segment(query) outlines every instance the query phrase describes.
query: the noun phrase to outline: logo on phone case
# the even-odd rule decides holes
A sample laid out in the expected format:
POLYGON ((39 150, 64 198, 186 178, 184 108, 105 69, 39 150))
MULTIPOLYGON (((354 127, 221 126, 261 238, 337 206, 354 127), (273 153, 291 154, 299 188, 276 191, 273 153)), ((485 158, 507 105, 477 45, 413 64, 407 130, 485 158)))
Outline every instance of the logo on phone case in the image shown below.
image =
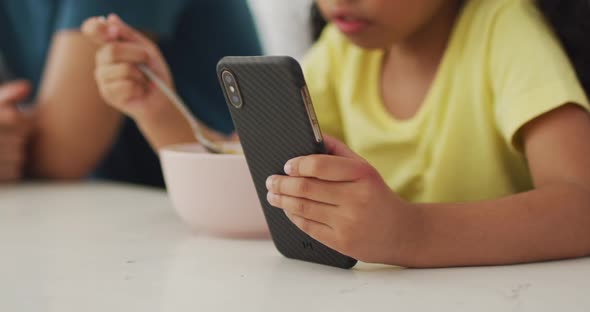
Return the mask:
POLYGON ((308 241, 303 241, 302 244, 304 249, 308 250, 312 250, 313 252, 313 247, 312 242, 308 241))

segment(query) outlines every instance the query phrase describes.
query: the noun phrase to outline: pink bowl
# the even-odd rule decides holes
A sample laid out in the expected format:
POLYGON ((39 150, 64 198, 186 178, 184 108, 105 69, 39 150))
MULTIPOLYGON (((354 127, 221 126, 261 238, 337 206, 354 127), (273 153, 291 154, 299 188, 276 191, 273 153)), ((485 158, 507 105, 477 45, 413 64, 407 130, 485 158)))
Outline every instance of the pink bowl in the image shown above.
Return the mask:
POLYGON ((203 147, 197 144, 183 144, 164 148, 159 152, 164 176, 169 195, 177 213, 180 217, 192 230, 218 236, 241 238, 252 238, 269 237, 268 230, 254 186, 245 159, 243 155, 218 155, 207 153, 203 147))

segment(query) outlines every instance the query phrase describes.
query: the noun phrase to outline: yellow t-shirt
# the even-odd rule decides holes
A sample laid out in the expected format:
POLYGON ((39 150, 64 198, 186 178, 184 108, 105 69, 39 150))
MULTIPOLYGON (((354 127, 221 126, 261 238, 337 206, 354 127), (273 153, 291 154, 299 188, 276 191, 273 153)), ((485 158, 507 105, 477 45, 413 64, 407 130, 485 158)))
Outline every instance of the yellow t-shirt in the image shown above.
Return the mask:
POLYGON ((375 166, 390 187, 404 198, 414 202, 447 202, 489 199, 532 189, 532 183, 526 160, 518 145, 517 131, 530 120, 567 103, 577 103, 588 110, 588 101, 570 62, 553 33, 531 0, 468 0, 455 26, 446 51, 430 90, 416 115, 408 120, 397 120, 386 111, 379 92, 380 73, 384 52, 363 50, 349 42, 336 28, 329 26, 304 60, 304 70, 322 130, 326 133, 337 137, 375 166))

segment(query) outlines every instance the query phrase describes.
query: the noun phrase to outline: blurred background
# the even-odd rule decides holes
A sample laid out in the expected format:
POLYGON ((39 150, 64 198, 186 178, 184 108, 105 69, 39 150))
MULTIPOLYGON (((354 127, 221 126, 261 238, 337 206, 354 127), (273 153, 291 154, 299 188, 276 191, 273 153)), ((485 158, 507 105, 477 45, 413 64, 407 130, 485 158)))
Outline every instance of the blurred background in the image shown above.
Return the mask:
MULTIPOLYGON (((78 179, 87 177, 164 187, 158 156, 146 140, 129 112, 122 113, 114 99, 121 93, 110 91, 100 95, 96 79, 98 46, 78 31, 83 22, 93 16, 106 16, 110 13, 116 13, 125 21, 156 44, 170 70, 176 91, 189 107, 194 116, 211 129, 227 135, 233 131, 233 125, 215 74, 216 63, 223 57, 230 55, 286 55, 301 60, 312 44, 311 0, 36 0, 0 0, 0 157, 0 183, 38 178, 55 179, 78 179)), ((165 145, 171 145, 189 140, 178 136, 165 145)), ((137 43, 136 49, 146 48, 137 43)), ((141 99, 146 104, 149 96, 141 99)))
POLYGON ((266 54, 273 55, 288 55, 300 59, 312 43, 312 33, 310 19, 310 10, 313 0, 284 0, 280 1, 274 0, 248 0, 251 9, 256 21, 258 31, 266 54))

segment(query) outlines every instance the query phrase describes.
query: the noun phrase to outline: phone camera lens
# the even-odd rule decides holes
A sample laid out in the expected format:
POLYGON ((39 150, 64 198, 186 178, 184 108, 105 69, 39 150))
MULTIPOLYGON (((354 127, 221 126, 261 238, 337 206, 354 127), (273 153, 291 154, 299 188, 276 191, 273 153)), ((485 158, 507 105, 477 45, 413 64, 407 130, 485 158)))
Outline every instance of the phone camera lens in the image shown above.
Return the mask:
POLYGON ((224 79, 226 83, 231 84, 233 82, 233 78, 232 78, 231 74, 227 73, 224 75, 224 79))
POLYGON ((241 108, 243 104, 243 100, 239 90, 239 85, 238 87, 237 81, 234 76, 229 70, 224 70, 221 76, 224 86, 228 101, 236 108, 241 108))

